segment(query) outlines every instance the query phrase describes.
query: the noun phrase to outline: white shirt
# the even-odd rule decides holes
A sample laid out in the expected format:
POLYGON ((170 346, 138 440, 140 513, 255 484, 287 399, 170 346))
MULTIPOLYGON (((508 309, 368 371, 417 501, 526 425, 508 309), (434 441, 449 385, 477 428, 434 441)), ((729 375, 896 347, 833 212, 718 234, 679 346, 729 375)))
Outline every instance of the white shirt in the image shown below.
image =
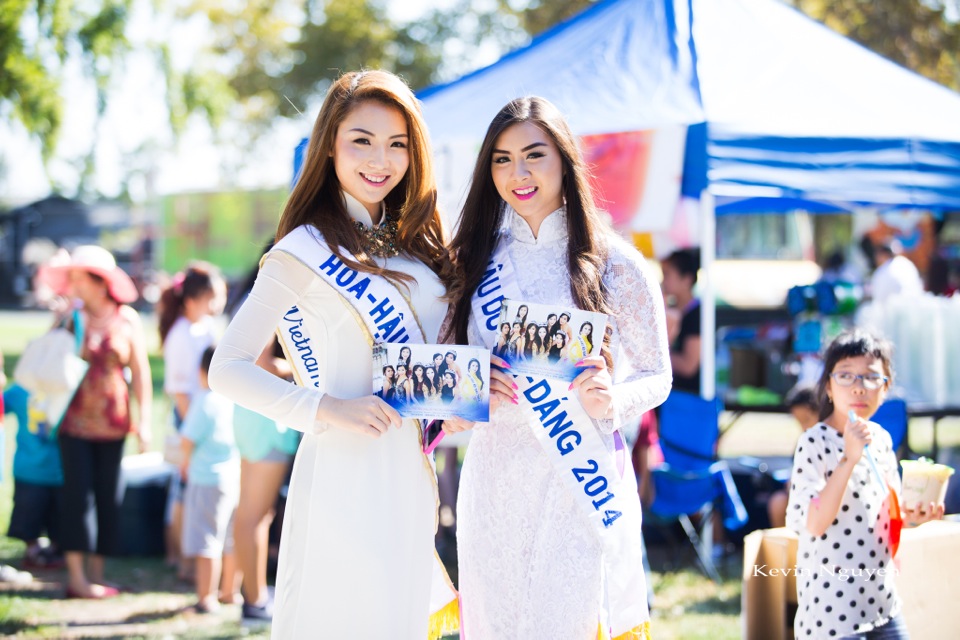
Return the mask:
POLYGON ((164 365, 164 391, 171 395, 179 393, 192 396, 200 389, 199 376, 199 368, 203 352, 215 343, 216 324, 211 316, 204 316, 192 324, 185 316, 180 316, 174 323, 167 335, 163 345, 164 365))
POLYGON ((910 259, 902 255, 896 255, 876 269, 871 279, 871 294, 873 299, 878 302, 882 302, 895 295, 920 295, 924 289, 921 277, 916 267, 910 259))

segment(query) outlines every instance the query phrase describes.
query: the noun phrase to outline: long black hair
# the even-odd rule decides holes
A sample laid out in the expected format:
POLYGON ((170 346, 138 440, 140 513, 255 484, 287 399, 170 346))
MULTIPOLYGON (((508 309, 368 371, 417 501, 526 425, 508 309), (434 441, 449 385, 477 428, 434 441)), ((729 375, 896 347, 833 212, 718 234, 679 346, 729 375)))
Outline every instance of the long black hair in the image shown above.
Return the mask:
POLYGON ((458 231, 451 244, 451 252, 455 256, 456 274, 448 297, 454 310, 447 338, 453 337, 457 343, 466 344, 472 296, 482 280, 490 258, 495 249, 508 207, 498 192, 491 173, 493 150, 500 135, 513 125, 526 122, 532 123, 552 138, 560 153, 563 169, 562 195, 566 205, 568 238, 567 258, 572 298, 580 309, 609 314, 606 292, 602 279, 607 256, 606 234, 610 228, 596 207, 589 183, 589 172, 574 135, 559 110, 551 102, 539 97, 524 97, 512 101, 504 106, 489 125, 477 159, 470 188, 460 219, 458 231))

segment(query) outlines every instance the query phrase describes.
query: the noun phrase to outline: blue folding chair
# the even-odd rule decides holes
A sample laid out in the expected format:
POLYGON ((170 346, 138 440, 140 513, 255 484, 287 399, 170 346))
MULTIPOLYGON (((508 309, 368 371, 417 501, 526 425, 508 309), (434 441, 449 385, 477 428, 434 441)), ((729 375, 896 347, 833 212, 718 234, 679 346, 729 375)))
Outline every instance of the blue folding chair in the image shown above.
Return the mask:
POLYGON ((899 451, 906 438, 908 426, 908 415, 906 402, 899 398, 888 398, 877 410, 871 420, 886 429, 891 437, 894 452, 899 451))
POLYGON ((665 463, 650 471, 656 494, 649 511, 657 518, 666 521, 678 520, 694 548, 705 571, 714 581, 721 581, 712 559, 712 515, 714 504, 722 498, 724 525, 727 529, 736 530, 746 524, 748 517, 726 463, 717 459, 716 449, 719 432, 718 418, 723 405, 717 400, 705 400, 695 395, 674 390, 660 408, 659 435, 665 463), (699 534, 688 516, 698 512, 701 517, 701 530, 699 534))

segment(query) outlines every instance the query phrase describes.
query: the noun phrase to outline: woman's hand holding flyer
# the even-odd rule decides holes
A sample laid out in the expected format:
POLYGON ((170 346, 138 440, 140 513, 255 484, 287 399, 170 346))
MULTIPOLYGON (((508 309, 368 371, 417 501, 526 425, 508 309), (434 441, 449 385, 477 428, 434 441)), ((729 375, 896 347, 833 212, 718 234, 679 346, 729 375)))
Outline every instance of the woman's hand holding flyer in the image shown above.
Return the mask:
POLYGON ((586 368, 571 382, 569 390, 577 390, 582 407, 592 419, 601 419, 606 418, 613 404, 612 381, 606 362, 601 356, 591 356, 582 359, 574 365, 586 368))

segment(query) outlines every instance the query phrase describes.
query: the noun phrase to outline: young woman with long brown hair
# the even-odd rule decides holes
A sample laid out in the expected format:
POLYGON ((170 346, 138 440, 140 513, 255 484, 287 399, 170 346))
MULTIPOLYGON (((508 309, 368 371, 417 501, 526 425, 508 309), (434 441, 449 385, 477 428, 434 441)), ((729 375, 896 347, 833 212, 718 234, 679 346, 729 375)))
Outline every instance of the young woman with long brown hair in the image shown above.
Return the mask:
MULTIPOLYGON (((594 204, 578 143, 557 108, 542 98, 521 98, 506 105, 491 122, 480 150, 456 238, 451 242, 459 276, 452 290, 451 338, 458 344, 488 344, 497 328, 489 295, 609 314, 609 327, 602 354, 576 362, 581 371, 573 381, 510 375, 501 358, 492 357, 491 422, 478 424, 464 461, 458 505, 458 547, 463 631, 467 637, 614 638, 649 638, 645 583, 640 560, 640 505, 628 456, 623 456, 619 424, 663 402, 671 386, 662 297, 640 254, 611 231, 594 204), (563 468, 586 451, 596 451, 582 468, 563 468)), ((445 430, 456 431, 475 426, 458 419, 445 421, 445 430)))
POLYGON ((275 248, 265 257, 251 293, 231 323, 217 351, 210 374, 210 386, 239 403, 304 432, 293 469, 283 527, 272 633, 279 638, 354 637, 420 639, 444 629, 437 617, 456 609, 455 593, 449 592, 448 606, 431 617, 431 582, 435 571, 436 479, 424 458, 419 427, 371 393, 372 345, 378 342, 435 342, 446 308, 443 298, 451 270, 439 213, 427 135, 417 101, 403 81, 386 71, 364 71, 345 74, 330 87, 315 124, 302 171, 281 216, 275 248), (276 331, 293 366, 296 385, 272 376, 253 364, 276 331))

